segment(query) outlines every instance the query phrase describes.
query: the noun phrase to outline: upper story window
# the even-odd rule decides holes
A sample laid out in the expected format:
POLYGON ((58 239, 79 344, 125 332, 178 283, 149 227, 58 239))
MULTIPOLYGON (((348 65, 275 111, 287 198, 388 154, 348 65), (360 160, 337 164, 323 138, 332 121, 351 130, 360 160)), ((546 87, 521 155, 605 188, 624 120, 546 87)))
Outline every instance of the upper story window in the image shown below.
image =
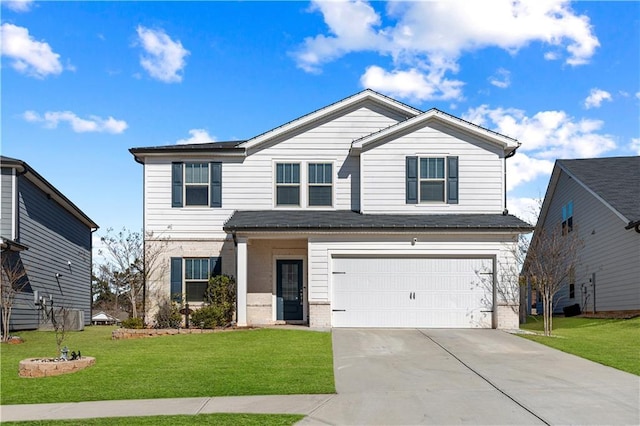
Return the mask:
POLYGON ((185 163, 185 206, 207 206, 209 203, 209 171, 208 164, 204 163, 185 163))
POLYGON ((332 170, 332 163, 310 163, 308 166, 308 206, 332 206, 333 193, 332 189, 333 185, 332 170))
POLYGON ((454 156, 440 157, 421 157, 414 156, 406 158, 406 204, 431 203, 437 203, 458 204, 458 157, 454 156))
POLYGON ((218 162, 190 162, 184 163, 180 162, 172 163, 172 207, 197 206, 222 207, 222 163, 218 162))
POLYGON ((300 164, 296 163, 276 163, 276 205, 281 206, 300 206, 300 164))
POLYGON ((445 158, 420 158, 419 165, 420 173, 419 198, 420 202, 445 202, 445 158))
POLYGON ((562 207, 562 231, 563 235, 566 235, 573 230, 573 202, 569 201, 567 204, 562 207))

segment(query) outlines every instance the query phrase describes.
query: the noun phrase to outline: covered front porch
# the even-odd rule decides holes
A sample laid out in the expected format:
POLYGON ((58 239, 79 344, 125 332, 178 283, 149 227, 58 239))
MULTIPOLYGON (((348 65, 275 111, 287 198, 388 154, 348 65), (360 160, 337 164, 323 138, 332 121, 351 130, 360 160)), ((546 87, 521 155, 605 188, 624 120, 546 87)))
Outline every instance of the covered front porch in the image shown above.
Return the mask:
POLYGON ((309 318, 307 288, 308 263, 307 250, 307 238, 297 235, 245 233, 235 236, 237 261, 237 326, 275 324, 308 324, 309 318))

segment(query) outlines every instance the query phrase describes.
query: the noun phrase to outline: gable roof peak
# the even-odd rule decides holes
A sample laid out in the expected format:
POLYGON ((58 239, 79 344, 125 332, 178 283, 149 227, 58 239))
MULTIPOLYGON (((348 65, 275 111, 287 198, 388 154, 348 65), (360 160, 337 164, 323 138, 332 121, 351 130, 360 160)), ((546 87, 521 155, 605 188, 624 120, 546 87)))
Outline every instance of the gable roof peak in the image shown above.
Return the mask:
POLYGON ((238 146, 248 149, 256 146, 281 135, 295 130, 336 113, 347 109, 362 102, 371 101, 403 115, 408 119, 420 115, 423 111, 367 88, 357 93, 288 122, 282 125, 263 133, 248 140, 238 146))

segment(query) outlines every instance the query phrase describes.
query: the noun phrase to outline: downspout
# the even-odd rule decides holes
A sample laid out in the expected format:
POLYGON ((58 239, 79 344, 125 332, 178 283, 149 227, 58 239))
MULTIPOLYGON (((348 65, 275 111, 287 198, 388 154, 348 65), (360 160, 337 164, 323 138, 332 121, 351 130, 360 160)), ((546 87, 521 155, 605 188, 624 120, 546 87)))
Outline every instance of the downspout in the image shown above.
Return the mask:
POLYGON ((508 215, 507 202, 507 164, 506 160, 514 156, 517 150, 520 145, 517 145, 519 146, 515 148, 504 157, 504 207, 503 214, 504 216, 508 215))
POLYGON ((147 255, 146 246, 147 246, 145 222, 146 204, 146 195, 145 186, 146 182, 145 163, 136 156, 134 154, 134 160, 143 166, 143 213, 142 217, 143 221, 143 229, 142 227, 143 237, 143 284, 142 293, 143 297, 142 312, 142 321, 146 326, 146 315, 147 281, 147 270, 146 253, 147 255))

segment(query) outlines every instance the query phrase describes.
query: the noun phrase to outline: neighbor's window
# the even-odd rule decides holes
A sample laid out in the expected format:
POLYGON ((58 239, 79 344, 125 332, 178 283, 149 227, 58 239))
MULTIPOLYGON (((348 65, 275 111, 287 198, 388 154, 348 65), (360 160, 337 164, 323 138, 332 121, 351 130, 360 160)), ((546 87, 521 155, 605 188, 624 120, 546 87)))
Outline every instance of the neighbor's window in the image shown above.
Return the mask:
POLYGON ((332 206, 332 164, 328 163, 309 163, 308 186, 308 206, 332 206))
POLYGON ((566 235, 573 230, 573 202, 569 201, 567 204, 562 207, 562 231, 563 235, 566 235))
POLYGON ((569 298, 574 300, 575 296, 575 268, 571 267, 569 271, 569 298))
POLYGON ((202 302, 204 299, 204 295, 207 288, 209 276, 209 258, 185 258, 185 284, 186 298, 187 302, 202 302))
POLYGON ((420 202, 445 202, 445 158, 419 158, 419 184, 420 202))
POLYGON ((276 163, 276 205, 281 206, 300 206, 300 164, 296 163, 276 163))
POLYGON ((205 206, 209 205, 209 168, 207 163, 185 163, 185 206, 205 206))

